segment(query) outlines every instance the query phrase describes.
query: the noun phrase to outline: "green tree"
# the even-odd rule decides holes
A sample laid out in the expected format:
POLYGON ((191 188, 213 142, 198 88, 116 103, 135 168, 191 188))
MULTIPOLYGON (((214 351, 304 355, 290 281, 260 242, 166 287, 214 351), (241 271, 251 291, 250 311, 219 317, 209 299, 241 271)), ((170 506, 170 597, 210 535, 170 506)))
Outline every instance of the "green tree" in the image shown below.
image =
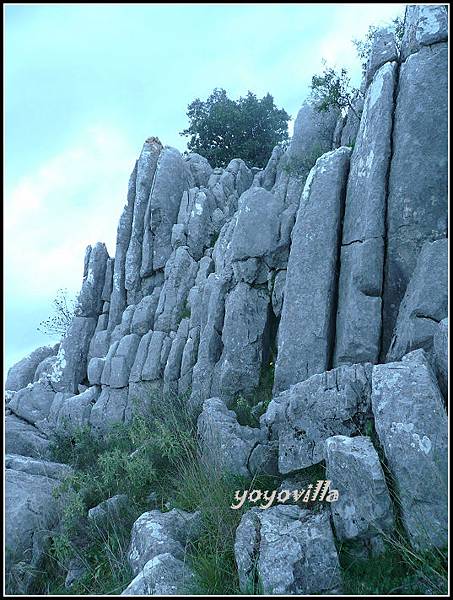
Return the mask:
POLYGON ((226 90, 215 88, 206 101, 195 99, 188 107, 187 114, 190 124, 180 135, 191 137, 187 145, 189 150, 201 154, 214 166, 225 167, 232 158, 240 157, 250 166, 264 167, 271 154, 273 147, 288 140, 287 122, 291 119, 284 109, 279 109, 275 106, 273 97, 269 93, 259 100, 256 95, 249 91, 245 97, 241 97, 236 101, 228 98, 226 90))
POLYGON ((319 112, 323 112, 327 111, 331 108, 337 108, 341 110, 350 109, 357 118, 359 118, 353 106, 353 99, 358 90, 351 87, 350 80, 347 71, 343 68, 338 72, 334 69, 325 65, 322 75, 313 75, 311 85, 312 93, 316 103, 316 107, 319 112))

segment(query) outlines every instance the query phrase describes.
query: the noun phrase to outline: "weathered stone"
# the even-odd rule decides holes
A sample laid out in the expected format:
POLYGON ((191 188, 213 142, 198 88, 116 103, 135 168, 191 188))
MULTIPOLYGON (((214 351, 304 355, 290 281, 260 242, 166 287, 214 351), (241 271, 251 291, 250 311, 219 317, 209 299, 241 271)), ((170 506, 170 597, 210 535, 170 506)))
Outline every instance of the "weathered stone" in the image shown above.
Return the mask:
POLYGON ((293 232, 285 286, 285 293, 278 335, 278 354, 276 363, 274 392, 286 389, 291 385, 329 368, 332 350, 332 339, 335 323, 336 278, 345 188, 349 164, 350 150, 344 147, 321 156, 307 179, 293 232))
MULTIPOLYGON (((45 464, 41 464, 41 468, 37 468, 36 461, 15 458, 12 463, 20 467, 20 471, 13 468, 6 468, 5 480, 6 490, 5 496, 6 516, 5 526, 6 560, 6 570, 9 581, 10 592, 14 594, 26 594, 29 590, 37 571, 37 569, 46 549, 48 537, 53 528, 57 525, 61 509, 60 503, 54 496, 53 492, 60 483, 59 479, 42 475, 38 472, 47 470, 45 464)), ((57 471, 54 467, 48 467, 54 476, 57 471)), ((60 466, 64 469, 68 468, 64 465, 60 466)))
POLYGON ((8 405, 11 410, 18 416, 31 423, 35 423, 40 420, 44 419, 48 416, 51 405, 55 395, 55 392, 51 385, 45 379, 29 384, 24 388, 18 391, 11 400, 8 405))
POLYGON ((446 41, 448 37, 448 14, 446 5, 410 5, 406 7, 404 26, 404 31, 401 50, 402 58, 405 59, 411 54, 417 52, 420 48, 441 42, 446 41))
POLYGON ((125 416, 125 412, 128 400, 128 388, 116 389, 104 386, 98 399, 92 408, 89 421, 91 426, 100 432, 106 432, 114 423, 123 423, 125 416))
POLYGON ((351 103, 353 108, 353 110, 349 107, 347 114, 345 123, 343 129, 342 129, 340 145, 343 146, 354 146, 357 136, 360 124, 361 116, 363 109, 364 99, 360 92, 357 92, 351 103))
POLYGON ((92 358, 104 358, 107 354, 110 346, 111 336, 112 332, 108 330, 104 330, 95 332, 90 343, 87 360, 88 364, 92 358))
POLYGON ((275 316, 280 317, 283 304, 285 283, 286 281, 286 269, 278 271, 277 272, 274 279, 272 290, 272 306, 275 316))
POLYGON ((179 378, 181 370, 181 364, 182 356, 189 332, 189 318, 184 318, 180 323, 175 337, 172 342, 171 348, 169 354, 164 371, 164 382, 167 386, 172 382, 176 387, 169 387, 167 391, 177 391, 177 381, 179 378))
POLYGON ((428 242, 423 246, 413 273, 400 306, 394 334, 387 358, 388 362, 398 360, 412 350, 420 348, 431 351, 433 343, 433 337, 438 327, 438 323, 448 314, 448 240, 444 238, 433 242, 428 242))
POLYGON ((189 168, 190 173, 192 174, 194 182, 194 186, 199 187, 206 187, 213 170, 211 166, 206 158, 196 153, 189 153, 184 159, 189 168))
POLYGON ((326 479, 331 481, 331 487, 338 491, 338 500, 330 504, 337 539, 341 541, 351 540, 362 541, 369 540, 383 533, 387 534, 392 531, 394 524, 392 505, 383 470, 370 438, 362 436, 350 437, 338 435, 328 438, 325 442, 326 479))
POLYGON ((110 299, 113 287, 113 281, 114 259, 109 257, 107 260, 104 279, 104 283, 101 294, 101 298, 104 302, 103 308, 103 312, 109 312, 110 306, 110 299))
POLYGON ((184 191, 188 189, 189 177, 190 177, 189 168, 182 158, 177 149, 166 146, 160 154, 145 216, 145 230, 143 240, 142 261, 140 271, 140 276, 145 277, 155 271, 164 267, 172 251, 171 244, 171 233, 173 225, 177 222, 177 218, 182 195, 184 191))
POLYGON ((122 314, 126 306, 125 269, 126 254, 128 249, 131 233, 136 188, 137 162, 129 180, 127 200, 118 224, 115 255, 113 271, 113 284, 110 299, 111 304, 109 314, 109 319, 108 330, 112 331, 116 325, 120 323, 122 314))
POLYGON ((330 594, 341 593, 341 572, 328 515, 300 509, 296 506, 281 506, 270 507, 264 511, 253 509, 244 514, 236 531, 235 550, 235 557, 238 570, 241 592, 246 593, 253 590, 255 577, 259 578, 263 594, 330 594))
POLYGON ((91 385, 101 385, 102 374, 105 366, 105 358, 98 358, 96 357, 91 359, 88 365, 87 374, 88 380, 91 385))
POLYGON ((162 331, 154 331, 151 336, 149 342, 146 358, 143 364, 141 375, 141 379, 148 381, 159 379, 162 373, 161 364, 161 356, 163 344, 166 337, 166 334, 162 331))
POLYGON ((375 427, 386 456, 389 469, 394 479, 403 523, 410 542, 415 549, 426 549, 433 545, 440 547, 447 545, 448 500, 448 423, 441 393, 425 352, 421 348, 405 356, 402 361, 374 366, 372 380, 372 406, 375 418, 375 427))
POLYGON ((167 552, 158 555, 153 558, 144 565, 143 569, 122 593, 121 595, 183 595, 190 592, 191 587, 195 581, 194 575, 186 563, 176 558, 167 552))
POLYGON ((98 505, 90 509, 87 516, 89 521, 97 527, 102 529, 107 527, 110 520, 113 522, 121 518, 122 512, 126 510, 129 504, 128 496, 124 494, 118 494, 102 502, 98 505))
POLYGON ((88 565, 86 560, 79 556, 76 556, 70 560, 68 565, 66 578, 65 579, 65 588, 69 588, 75 583, 81 580, 85 576, 88 571, 88 565))
POLYGON ((73 470, 69 465, 58 463, 21 455, 10 453, 5 454, 5 468, 27 473, 31 475, 35 475, 44 476, 53 479, 62 480, 73 472, 73 470))
POLYGON ((113 388, 122 388, 128 385, 130 372, 133 365, 140 340, 140 336, 134 333, 122 337, 116 351, 111 360, 110 373, 109 381, 103 381, 113 388))
POLYGON ((394 89, 396 78, 396 63, 386 63, 376 74, 367 92, 357 139, 352 156, 347 188, 342 242, 334 359, 334 366, 346 363, 377 362, 380 351, 382 311, 382 299, 387 181, 390 156, 394 89))
POLYGON ((154 320, 154 313, 157 306, 155 296, 149 295, 143 298, 138 304, 135 309, 131 324, 131 332, 139 335, 143 335, 149 332, 153 328, 154 320))
POLYGON ((238 425, 236 414, 227 408, 224 402, 219 398, 212 398, 205 401, 203 405, 203 410, 198 419, 198 431, 202 452, 202 461, 209 469, 220 472, 224 471, 236 475, 249 476, 249 459, 252 451, 258 443, 266 440, 265 432, 261 429, 238 425))
POLYGON ((111 367, 111 363, 113 356, 114 356, 120 342, 118 341, 112 343, 104 360, 104 367, 102 371, 101 378, 101 385, 108 385, 110 381, 111 367))
POLYGON ((105 244, 97 243, 90 251, 86 274, 84 274, 82 286, 76 302, 75 311, 75 316, 86 317, 93 317, 97 318, 102 311, 103 300, 102 295, 104 284, 107 263, 109 256, 105 244))
POLYGON ((445 397, 448 391, 448 318, 444 318, 437 326, 433 339, 433 344, 434 362, 440 388, 445 397))
POLYGON ((88 425, 90 418, 92 408, 100 395, 100 386, 93 386, 78 395, 63 399, 56 415, 54 415, 54 426, 59 432, 70 431, 75 428, 80 428, 88 425))
POLYGON ((365 82, 366 88, 370 85, 376 72, 387 62, 393 62, 398 60, 398 52, 395 40, 395 35, 391 28, 387 27, 388 28, 379 28, 374 32, 366 69, 365 82))
POLYGON ((222 340, 223 350, 215 370, 212 392, 226 399, 233 397, 237 393, 249 393, 258 385, 263 358, 263 349, 268 316, 269 296, 266 290, 252 287, 243 282, 239 282, 229 294, 225 302, 225 315, 222 333, 222 340))
POLYGON ((132 528, 131 541, 128 556, 128 560, 134 574, 138 574, 143 568, 147 562, 157 556, 168 552, 177 559, 184 560, 185 546, 187 542, 195 539, 199 532, 201 523, 201 516, 199 512, 189 513, 176 508, 164 514, 158 510, 143 513, 135 522, 132 528))
POLYGON ((36 371, 42 361, 57 354, 58 346, 45 346, 38 348, 10 368, 8 372, 5 384, 5 389, 17 391, 25 387, 34 381, 36 371))
POLYGON ((371 373, 371 364, 359 364, 350 366, 342 366, 327 372, 315 375, 304 381, 292 386, 271 401, 266 412, 261 418, 261 423, 269 429, 270 438, 278 440, 279 450, 279 471, 284 474, 316 464, 324 459, 325 440, 333 435, 356 435, 361 433, 370 417, 371 373))
POLYGON ((274 186, 277 174, 277 168, 280 160, 284 153, 283 149, 279 146, 275 146, 272 151, 271 156, 264 169, 259 171, 254 177, 253 182, 253 187, 260 187, 270 191, 274 186))
POLYGON ((181 319, 185 308, 188 294, 194 283, 197 270, 197 264, 189 254, 186 247, 179 247, 174 252, 168 261, 165 267, 165 281, 161 291, 154 321, 154 329, 167 332, 172 330, 176 330, 181 319))
POLYGON ((7 453, 16 454, 38 458, 48 458, 50 451, 50 443, 47 437, 40 432, 37 428, 19 418, 13 414, 5 416, 5 449, 7 453))
MULTIPOLYGON (((178 220, 178 224, 184 224, 184 229, 186 240, 186 244, 191 255, 196 260, 200 260, 203 255, 204 250, 211 245, 212 236, 216 233, 211 217, 216 207, 216 201, 211 191, 206 188, 199 189, 193 188, 183 194, 179 211, 178 220)), ((183 242, 183 235, 181 239, 183 242)))
POLYGON ((162 144, 155 138, 149 138, 144 145, 137 163, 137 173, 135 185, 135 197, 133 207, 133 211, 130 238, 125 261, 125 286, 126 290, 137 290, 139 286, 139 281, 141 274, 140 269, 142 258, 142 247, 144 235, 145 220, 151 188, 153 184, 155 174, 162 150, 162 144))
POLYGON ((55 391, 60 391, 76 393, 78 384, 82 382, 85 378, 87 373, 87 360, 89 347, 96 325, 96 319, 89 317, 74 317, 67 332, 62 340, 52 372, 50 376, 50 381, 55 391))
POLYGON ((447 236, 447 184, 448 142, 447 138, 448 122, 447 98, 448 94, 448 48, 446 42, 429 47, 424 47, 418 52, 410 56, 401 67, 394 121, 393 142, 393 153, 390 171, 387 216, 387 248, 385 266, 383 332, 382 356, 386 354, 390 343, 400 304, 413 271, 421 248, 426 241, 430 241, 447 236))

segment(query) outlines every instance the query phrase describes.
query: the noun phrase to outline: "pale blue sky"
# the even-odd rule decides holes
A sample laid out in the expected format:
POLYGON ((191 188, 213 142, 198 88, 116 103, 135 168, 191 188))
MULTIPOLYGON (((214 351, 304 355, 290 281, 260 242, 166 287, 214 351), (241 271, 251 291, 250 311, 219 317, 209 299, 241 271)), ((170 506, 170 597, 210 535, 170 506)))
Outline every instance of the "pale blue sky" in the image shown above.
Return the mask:
POLYGON ((363 37, 370 24, 385 24, 405 9, 403 4, 351 5, 264 4, 186 5, 7 5, 4 46, 6 139, 5 176, 5 227, 6 367, 39 345, 54 341, 35 330, 52 311, 52 300, 60 286, 75 294, 81 285, 85 246, 103 240, 113 256, 117 222, 124 204, 130 171, 146 137, 156 134, 162 142, 184 151, 187 139, 178 135, 187 125, 186 107, 195 97, 206 98, 215 87, 224 87, 233 99, 251 90, 261 97, 270 91, 277 105, 286 109, 293 118, 308 92, 312 75, 320 71, 322 57, 330 64, 348 67, 356 84, 361 70, 351 39, 363 37))

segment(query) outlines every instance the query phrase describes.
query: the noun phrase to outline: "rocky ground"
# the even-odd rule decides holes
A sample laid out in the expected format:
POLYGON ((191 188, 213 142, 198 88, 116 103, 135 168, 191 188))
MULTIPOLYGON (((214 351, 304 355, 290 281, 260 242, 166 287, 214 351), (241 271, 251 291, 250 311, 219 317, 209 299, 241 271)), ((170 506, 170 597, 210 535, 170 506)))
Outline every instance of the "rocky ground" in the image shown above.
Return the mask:
POLYGON ((441 5, 407 7, 401 51, 387 30, 381 30, 375 39, 356 109, 361 116, 317 112, 309 99, 300 108, 289 149, 275 148, 265 169, 250 168, 238 157, 224 169, 214 168, 199 154, 185 155, 148 137, 130 178, 128 196, 119 224, 114 259, 101 242, 87 249, 82 284, 75 315, 64 338, 56 346, 37 349, 10 369, 6 381, 6 567, 9 593, 57 593, 66 586, 70 592, 139 594, 230 593, 298 594, 373 593, 438 593, 445 590, 445 551, 447 544, 448 243, 447 238, 447 12, 441 5), (336 502, 276 501, 265 510, 248 501, 238 510, 230 508, 236 490, 303 490, 323 479, 339 494, 336 502), (406 565, 396 574, 392 558, 406 565))

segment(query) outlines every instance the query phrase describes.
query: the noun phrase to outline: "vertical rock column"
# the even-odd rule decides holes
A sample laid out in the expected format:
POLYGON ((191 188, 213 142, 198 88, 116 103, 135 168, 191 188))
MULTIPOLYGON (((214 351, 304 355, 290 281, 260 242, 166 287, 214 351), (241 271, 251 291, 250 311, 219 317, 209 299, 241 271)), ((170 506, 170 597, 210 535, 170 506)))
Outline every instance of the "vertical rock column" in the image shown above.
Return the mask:
POLYGON ((447 222, 448 100, 448 52, 447 39, 448 21, 446 7, 438 5, 422 6, 408 6, 406 12, 399 85, 394 119, 393 150, 389 180, 387 223, 388 236, 385 267, 382 357, 387 352, 401 301, 415 266, 418 254, 424 242, 446 237, 447 222))
POLYGON ((281 319, 278 335, 278 354, 276 362, 274 392, 279 392, 298 382, 306 379, 314 374, 326 371, 330 366, 335 323, 339 250, 345 191, 349 165, 350 149, 343 147, 323 155, 318 159, 307 179, 292 236, 281 319))
POLYGON ((397 66, 396 62, 388 62, 377 71, 367 92, 357 140, 351 159, 351 166, 348 180, 343 230, 334 362, 334 366, 347 363, 377 362, 380 350, 382 301, 382 288, 384 257, 387 178, 391 149, 392 122, 397 66))

